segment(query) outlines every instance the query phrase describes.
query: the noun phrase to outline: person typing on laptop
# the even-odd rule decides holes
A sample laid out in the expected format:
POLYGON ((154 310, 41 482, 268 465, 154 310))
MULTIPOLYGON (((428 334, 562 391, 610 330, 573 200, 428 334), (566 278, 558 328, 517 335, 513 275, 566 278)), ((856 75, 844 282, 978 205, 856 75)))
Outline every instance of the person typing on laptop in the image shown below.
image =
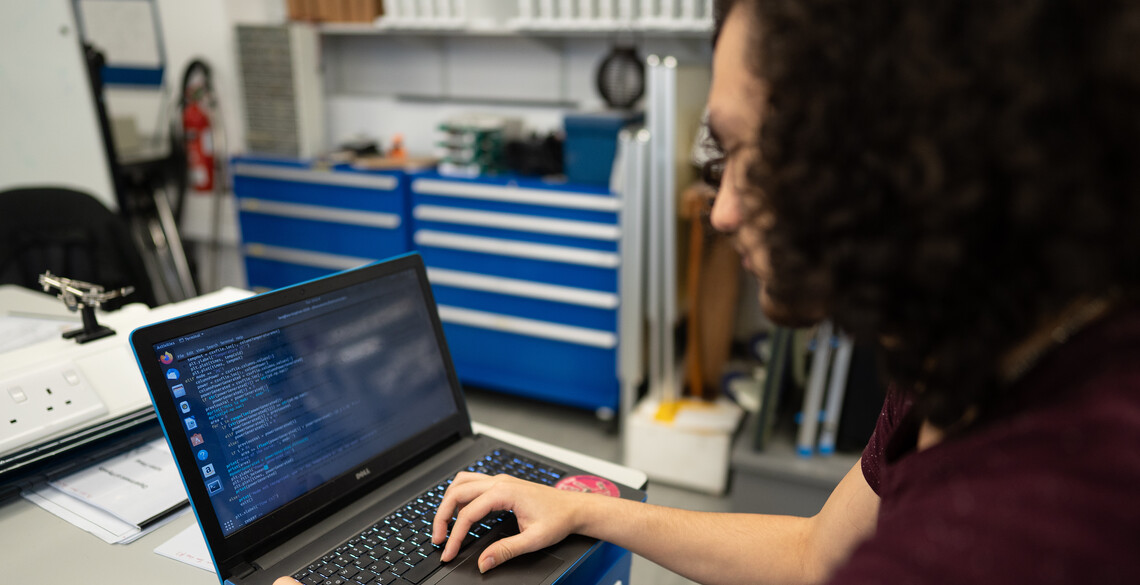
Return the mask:
POLYGON ((1140 276, 1140 163, 1135 142, 1140 134, 1140 7, 1136 3, 1038 0, 1019 2, 837 2, 830 0, 724 0, 717 2, 718 20, 708 125, 723 155, 708 168, 720 184, 710 216, 714 227, 733 235, 746 267, 760 279, 762 308, 776 323, 804 327, 827 317, 860 342, 875 347, 894 383, 864 454, 813 518, 701 513, 554 489, 503 476, 460 472, 442 497, 432 532, 445 562, 454 558, 466 529, 492 511, 513 510, 520 532, 492 543, 478 556, 479 570, 491 571, 576 532, 612 542, 701 583, 1133 583, 1140 538, 1140 450, 1140 318, 1136 300, 1140 276))
POLYGON ((1135 583, 1140 519, 1140 359, 1140 311, 1136 310, 1140 270, 1140 162, 1135 142, 1140 134, 1140 6, 1134 3, 1036 0, 1021 2, 836 2, 828 0, 742 0, 720 2, 709 111, 709 127, 724 155, 713 165, 721 178, 710 216, 715 228, 733 234, 745 264, 761 281, 760 305, 775 322, 802 327, 826 318, 877 351, 893 382, 876 429, 862 456, 814 518, 702 513, 555 490, 506 477, 462 473, 446 491, 435 518, 433 543, 444 544, 444 562, 460 547, 447 533, 461 533, 489 512, 512 509, 522 532, 491 544, 481 554, 478 567, 486 572, 577 532, 615 543, 701 583, 1135 583))

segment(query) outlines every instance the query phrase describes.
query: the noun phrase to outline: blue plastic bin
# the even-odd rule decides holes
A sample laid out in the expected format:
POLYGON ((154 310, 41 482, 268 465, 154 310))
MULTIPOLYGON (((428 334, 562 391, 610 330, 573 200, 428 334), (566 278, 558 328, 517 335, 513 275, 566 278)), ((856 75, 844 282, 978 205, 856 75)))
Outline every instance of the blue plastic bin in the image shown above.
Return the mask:
POLYGON ((603 111, 599 112, 566 114, 564 120, 565 140, 563 150, 565 174, 570 182, 577 183, 607 185, 610 179, 616 150, 618 134, 623 127, 641 121, 644 117, 642 112, 619 111, 603 111))

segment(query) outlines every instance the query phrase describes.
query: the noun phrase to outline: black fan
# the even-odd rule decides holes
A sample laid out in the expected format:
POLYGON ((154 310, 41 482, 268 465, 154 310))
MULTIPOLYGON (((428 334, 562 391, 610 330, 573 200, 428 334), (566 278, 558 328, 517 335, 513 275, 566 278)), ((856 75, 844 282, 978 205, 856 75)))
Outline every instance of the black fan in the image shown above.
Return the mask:
POLYGON ((614 46, 600 64, 597 70, 596 83, 598 91, 610 108, 629 109, 643 96, 645 89, 645 73, 642 61, 634 46, 614 46))

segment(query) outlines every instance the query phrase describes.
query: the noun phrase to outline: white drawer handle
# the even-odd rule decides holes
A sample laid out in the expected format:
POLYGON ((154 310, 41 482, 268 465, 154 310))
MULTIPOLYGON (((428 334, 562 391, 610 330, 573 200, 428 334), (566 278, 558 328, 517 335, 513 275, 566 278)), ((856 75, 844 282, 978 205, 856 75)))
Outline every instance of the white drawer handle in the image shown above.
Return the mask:
POLYGON ((415 243, 419 246, 436 247, 491 254, 605 268, 617 268, 620 264, 620 256, 615 253, 494 238, 489 238, 456 234, 431 230, 419 230, 414 235, 415 243))
POLYGON ((418 220, 503 229, 611 241, 616 241, 621 237, 620 229, 615 225, 540 217, 528 215, 490 212, 430 205, 416 205, 413 210, 413 216, 418 220))
POLYGON ((388 191, 395 190, 399 183, 395 176, 358 173, 303 169, 282 166, 245 163, 238 163, 233 166, 233 176, 238 177, 244 177, 270 179, 352 187, 357 187, 388 191))
POLYGON ((270 260, 325 269, 340 270, 346 270, 376 261, 374 259, 341 255, 254 243, 244 245, 244 253, 248 256, 270 260))
POLYGON ((617 337, 614 333, 578 327, 466 309, 443 305, 437 307, 442 322, 553 340, 605 349, 611 349, 617 346, 617 337))
POLYGON ((469 183, 431 179, 417 179, 412 182, 411 188, 414 193, 506 202, 536 205, 602 211, 620 211, 621 203, 618 198, 606 195, 598 195, 578 194, 562 191, 469 183))
POLYGON ((401 216, 390 213, 348 209, 304 204, 273 201, 254 198, 240 198, 240 209, 245 212, 262 214, 278 217, 283 217, 387 229, 395 229, 401 225, 401 216))
POLYGON ((619 300, 616 294, 585 289, 540 283, 524 280, 506 278, 438 268, 427 268, 429 281, 434 284, 496 293, 610 310, 618 306, 619 300))

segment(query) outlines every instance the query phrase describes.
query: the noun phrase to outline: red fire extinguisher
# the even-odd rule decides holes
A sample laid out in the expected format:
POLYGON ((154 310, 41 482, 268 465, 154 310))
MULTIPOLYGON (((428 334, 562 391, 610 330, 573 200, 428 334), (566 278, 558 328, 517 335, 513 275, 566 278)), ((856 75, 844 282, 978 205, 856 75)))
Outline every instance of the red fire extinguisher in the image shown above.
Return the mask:
POLYGON ((214 189, 215 158, 213 138, 210 118, 205 104, 211 97, 209 70, 202 61, 194 61, 187 69, 182 90, 184 101, 182 115, 182 120, 188 168, 189 185, 192 190, 210 192, 214 189), (196 68, 200 69, 205 76, 201 83, 190 86, 191 73, 196 68))

